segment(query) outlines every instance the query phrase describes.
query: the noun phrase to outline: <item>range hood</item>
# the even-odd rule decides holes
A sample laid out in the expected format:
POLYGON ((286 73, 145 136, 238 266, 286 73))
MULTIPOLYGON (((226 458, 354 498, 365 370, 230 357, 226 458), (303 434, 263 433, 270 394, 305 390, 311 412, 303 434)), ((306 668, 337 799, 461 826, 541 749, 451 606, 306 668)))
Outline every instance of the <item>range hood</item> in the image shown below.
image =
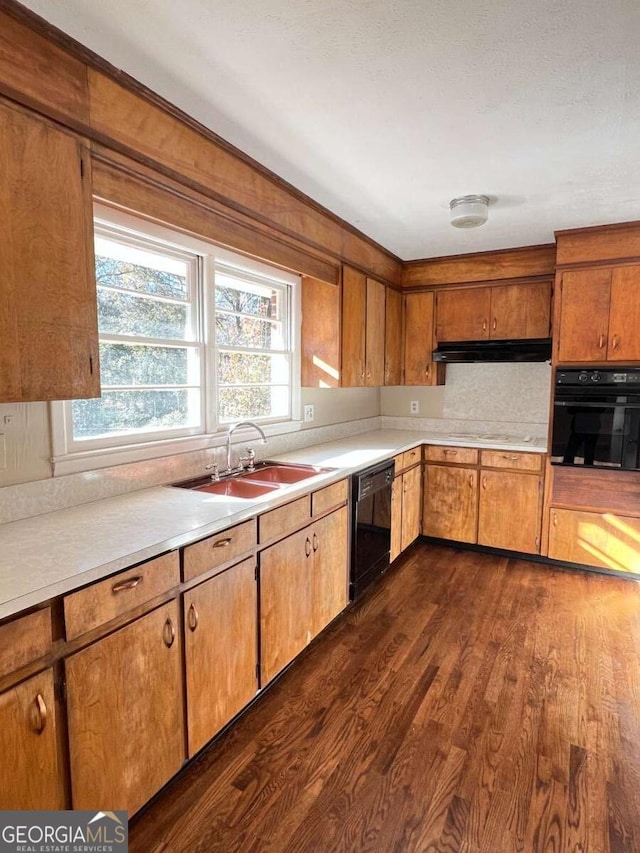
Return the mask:
POLYGON ((551 338, 542 338, 532 339, 473 341, 452 342, 442 343, 433 352, 433 360, 437 362, 452 363, 499 362, 539 362, 551 360, 551 338))

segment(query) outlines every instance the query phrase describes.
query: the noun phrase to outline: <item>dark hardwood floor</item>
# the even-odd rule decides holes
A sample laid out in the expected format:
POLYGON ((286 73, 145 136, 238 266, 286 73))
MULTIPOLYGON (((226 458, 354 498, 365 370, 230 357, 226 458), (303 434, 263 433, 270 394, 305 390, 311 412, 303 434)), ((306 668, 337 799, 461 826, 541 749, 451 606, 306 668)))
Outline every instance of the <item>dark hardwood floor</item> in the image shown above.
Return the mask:
POLYGON ((345 614, 296 662, 272 689, 131 824, 130 853, 241 851, 285 852, 360 851, 499 853, 517 851, 640 852, 640 584, 614 577, 554 569, 538 564, 422 544, 413 547, 366 599, 345 614))

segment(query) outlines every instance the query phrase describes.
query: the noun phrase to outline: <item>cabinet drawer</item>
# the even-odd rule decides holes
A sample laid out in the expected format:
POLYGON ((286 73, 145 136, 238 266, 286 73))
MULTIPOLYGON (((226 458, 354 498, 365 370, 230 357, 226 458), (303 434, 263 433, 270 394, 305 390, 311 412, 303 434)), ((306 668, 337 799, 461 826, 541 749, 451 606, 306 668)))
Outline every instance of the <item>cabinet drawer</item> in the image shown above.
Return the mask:
POLYGON ((50 651, 52 642, 50 608, 46 608, 15 619, 0 626, 0 678, 25 665, 42 657, 50 651))
POLYGON ((522 452, 513 452, 506 450, 481 450, 481 464, 483 467, 500 468, 504 468, 523 471, 540 471, 542 467, 542 455, 522 452))
POLYGON ((345 479, 317 491, 312 494, 312 516, 315 518, 333 508, 345 503, 348 499, 348 481, 345 479))
MULTIPOLYGON (((406 451, 400 455, 401 463, 401 468, 398 470, 405 470, 421 462, 422 460, 422 448, 420 445, 419 447, 406 451)), ((396 474, 398 469, 396 467, 396 474)))
POLYGON ((284 535, 308 523, 311 517, 310 508, 310 498, 308 494, 300 498, 268 512, 260 516, 258 524, 258 542, 262 544, 284 535))
POLYGON ((170 589, 179 584, 179 565, 178 552, 174 551, 129 569, 83 589, 64 598, 64 614, 67 639, 72 639, 104 624, 170 589))
POLYGON ((257 539, 256 532, 256 519, 251 519, 192 545, 185 547, 183 553, 183 580, 188 581, 212 569, 222 565, 255 548, 257 539))
POLYGON ((451 447, 430 445, 425 447, 425 460, 431 462, 442 462, 471 465, 478 464, 478 450, 474 448, 458 447, 451 447))

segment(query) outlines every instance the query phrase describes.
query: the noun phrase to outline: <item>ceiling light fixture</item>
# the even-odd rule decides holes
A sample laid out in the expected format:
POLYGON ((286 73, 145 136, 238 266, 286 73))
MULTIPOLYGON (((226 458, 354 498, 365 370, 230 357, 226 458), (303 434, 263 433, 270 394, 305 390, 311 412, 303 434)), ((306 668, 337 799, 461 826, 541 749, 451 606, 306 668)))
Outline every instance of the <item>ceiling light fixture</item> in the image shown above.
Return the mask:
POLYGON ((488 216, 489 197, 485 195, 472 194, 455 198, 450 201, 450 209, 451 225, 458 228, 469 228, 478 227, 486 223, 488 216))

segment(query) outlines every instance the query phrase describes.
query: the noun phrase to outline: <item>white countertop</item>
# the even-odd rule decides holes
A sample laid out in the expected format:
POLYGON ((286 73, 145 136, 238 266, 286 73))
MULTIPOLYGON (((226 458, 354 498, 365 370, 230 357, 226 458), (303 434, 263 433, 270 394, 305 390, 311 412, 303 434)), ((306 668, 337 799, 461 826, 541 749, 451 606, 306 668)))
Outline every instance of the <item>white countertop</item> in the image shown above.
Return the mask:
POLYGON ((280 455, 279 461, 302 462, 336 469, 253 500, 236 499, 166 486, 150 488, 0 525, 0 619, 64 594, 122 569, 212 534, 289 500, 297 495, 320 488, 345 476, 423 443, 428 443, 537 452, 544 453, 546 449, 540 440, 511 439, 504 436, 472 436, 431 434, 412 430, 378 430, 280 455))

